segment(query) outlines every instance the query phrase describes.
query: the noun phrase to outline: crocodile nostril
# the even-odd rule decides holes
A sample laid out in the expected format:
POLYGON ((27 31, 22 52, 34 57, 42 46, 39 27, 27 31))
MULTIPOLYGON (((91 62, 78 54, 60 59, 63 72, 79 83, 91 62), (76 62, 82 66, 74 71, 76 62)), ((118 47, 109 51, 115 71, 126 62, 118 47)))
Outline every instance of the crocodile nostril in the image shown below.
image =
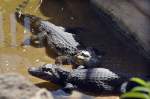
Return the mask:
POLYGON ((34 67, 30 67, 29 69, 28 67, 28 72, 31 73, 35 72, 36 70, 36 68, 34 67))

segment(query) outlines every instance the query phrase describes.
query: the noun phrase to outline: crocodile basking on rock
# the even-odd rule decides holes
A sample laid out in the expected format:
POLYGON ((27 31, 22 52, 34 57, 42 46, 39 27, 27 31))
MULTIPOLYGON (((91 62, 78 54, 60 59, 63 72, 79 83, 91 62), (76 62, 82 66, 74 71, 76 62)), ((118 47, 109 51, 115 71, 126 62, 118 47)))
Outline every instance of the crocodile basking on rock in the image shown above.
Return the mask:
POLYGON ((28 4, 29 0, 27 0, 17 8, 15 13, 17 21, 21 23, 24 23, 25 19, 29 19, 29 24, 31 29, 30 29, 32 33, 31 41, 42 46, 46 44, 46 45, 48 49, 52 49, 60 57, 56 58, 56 63, 59 64, 63 63, 64 62, 75 64, 76 66, 79 65, 91 66, 95 67, 100 65, 99 64, 101 63, 101 55, 96 52, 99 52, 93 49, 95 48, 89 48, 91 49, 82 46, 82 44, 75 38, 77 37, 75 34, 65 31, 69 29, 66 29, 60 26, 57 26, 50 22, 41 18, 37 17, 33 15, 25 14, 21 9, 25 7, 28 4))
MULTIPOLYGON (((83 69, 79 68, 71 70, 70 71, 66 69, 61 66, 60 67, 54 64, 46 64, 39 67, 32 67, 28 70, 30 74, 34 76, 45 80, 50 81, 56 84, 58 84, 62 86, 64 91, 71 93, 71 91, 75 89, 76 90, 87 93, 92 94, 112 93, 121 93, 125 91, 127 87, 126 82, 126 81, 130 80, 128 79, 134 76, 124 73, 115 73, 111 71, 108 69, 103 68, 99 68, 83 69)), ((148 76, 136 76, 139 77, 146 78, 148 76)), ((131 85, 130 87, 132 87, 131 85)))

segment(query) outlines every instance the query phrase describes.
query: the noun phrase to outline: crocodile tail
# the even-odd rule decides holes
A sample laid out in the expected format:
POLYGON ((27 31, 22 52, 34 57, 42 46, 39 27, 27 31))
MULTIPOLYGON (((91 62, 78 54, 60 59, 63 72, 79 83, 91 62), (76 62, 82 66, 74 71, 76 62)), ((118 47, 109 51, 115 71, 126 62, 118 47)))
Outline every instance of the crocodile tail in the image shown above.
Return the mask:
POLYGON ((33 15, 27 14, 26 15, 23 11, 26 7, 30 1, 31 0, 26 0, 24 1, 20 4, 17 6, 15 13, 16 19, 20 24, 24 25, 24 20, 25 22, 27 18, 27 21, 29 18, 30 23, 35 23, 39 21, 40 20, 42 19, 33 15))
POLYGON ((23 11, 25 9, 28 4, 30 0, 24 0, 23 2, 16 7, 15 14, 17 21, 24 23, 23 22, 25 17, 23 11))
POLYGON ((30 0, 26 0, 24 1, 20 4, 17 6, 15 13, 19 16, 21 16, 22 13, 23 15, 23 9, 25 9, 28 4, 30 0))

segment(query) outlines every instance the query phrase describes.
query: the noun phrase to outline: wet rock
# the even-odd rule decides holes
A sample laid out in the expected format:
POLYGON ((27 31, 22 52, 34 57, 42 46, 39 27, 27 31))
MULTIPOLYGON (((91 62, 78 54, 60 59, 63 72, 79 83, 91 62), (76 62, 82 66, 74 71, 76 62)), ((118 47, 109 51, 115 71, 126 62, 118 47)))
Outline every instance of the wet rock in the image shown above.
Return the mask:
POLYGON ((117 37, 131 48, 133 49, 142 55, 146 58, 150 60, 150 1, 148 0, 91 0, 91 1, 100 17, 101 18, 104 20, 104 24, 108 27, 109 30, 114 32, 114 33, 117 37))
POLYGON ((0 99, 52 99, 51 96, 51 95, 47 90, 43 89, 41 89, 37 87, 30 82, 22 76, 18 74, 11 73, 9 74, 0 75, 0 99))
POLYGON ((37 92, 36 93, 33 97, 29 98, 32 99, 53 99, 53 98, 52 94, 45 89, 42 89, 37 92))

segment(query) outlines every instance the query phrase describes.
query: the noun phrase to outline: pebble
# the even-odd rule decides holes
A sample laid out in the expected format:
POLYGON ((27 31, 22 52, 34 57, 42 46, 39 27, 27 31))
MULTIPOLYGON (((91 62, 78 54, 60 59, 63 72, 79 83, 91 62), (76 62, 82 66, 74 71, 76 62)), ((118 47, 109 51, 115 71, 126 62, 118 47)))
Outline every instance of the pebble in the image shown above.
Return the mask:
POLYGON ((26 49, 23 49, 23 52, 26 52, 26 49))
POLYGON ((41 60, 37 59, 36 58, 35 62, 39 62, 41 60))

